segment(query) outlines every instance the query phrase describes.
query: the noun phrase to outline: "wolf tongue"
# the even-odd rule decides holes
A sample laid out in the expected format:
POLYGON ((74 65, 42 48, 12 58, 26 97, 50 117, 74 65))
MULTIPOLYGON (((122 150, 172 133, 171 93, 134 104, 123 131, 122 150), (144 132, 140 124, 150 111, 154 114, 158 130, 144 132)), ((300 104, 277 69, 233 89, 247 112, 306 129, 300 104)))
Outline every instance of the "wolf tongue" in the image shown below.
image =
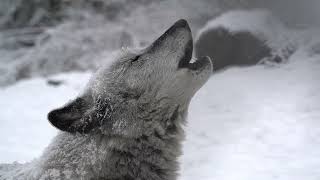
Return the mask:
POLYGON ((194 62, 189 64, 188 67, 189 69, 194 70, 198 70, 200 68, 205 67, 206 64, 209 63, 210 59, 208 56, 205 56, 200 58, 195 60, 194 62))

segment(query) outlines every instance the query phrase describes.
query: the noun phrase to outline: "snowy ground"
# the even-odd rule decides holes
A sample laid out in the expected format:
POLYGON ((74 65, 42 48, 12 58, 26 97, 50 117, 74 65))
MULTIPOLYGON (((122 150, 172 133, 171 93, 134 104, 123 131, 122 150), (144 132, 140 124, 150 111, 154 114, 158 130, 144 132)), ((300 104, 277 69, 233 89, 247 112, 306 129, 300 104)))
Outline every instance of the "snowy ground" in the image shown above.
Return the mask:
POLYGON ((24 81, 8 88, 0 89, 0 148, 0 163, 17 161, 20 162, 26 162, 40 155, 42 151, 49 143, 57 131, 47 122, 47 114, 49 111, 62 105, 76 96, 89 79, 89 73, 84 73, 80 74, 75 73, 69 74, 55 76, 49 79, 64 81, 64 85, 58 87, 48 86, 47 79, 33 79, 26 81, 24 81))
MULTIPOLYGON (((291 180, 320 180, 320 121, 320 85, 319 81, 320 73, 320 44, 301 48, 292 56, 287 64, 272 66, 259 66, 244 68, 232 68, 213 75, 209 81, 198 93, 194 98, 190 107, 187 129, 187 135, 182 162, 181 180, 193 180, 197 179, 206 180, 268 180, 272 179, 291 180)), ((77 95, 89 78, 90 73, 73 73, 71 74, 62 74, 48 79, 63 80, 63 85, 56 87, 47 85, 47 79, 34 79, 23 81, 0 90, 0 163, 17 161, 23 163, 39 156, 56 132, 46 119, 46 115, 50 110, 63 104, 77 95)))
POLYGON ((214 75, 202 90, 197 94, 190 108, 189 123, 187 130, 187 139, 183 159, 183 179, 222 180, 263 180, 278 179, 285 180, 302 179, 315 180, 320 179, 320 142, 319 138, 320 132, 320 85, 319 81, 320 73, 320 56, 309 57, 303 52, 299 52, 290 59, 290 63, 279 67, 266 67, 236 68, 214 75))

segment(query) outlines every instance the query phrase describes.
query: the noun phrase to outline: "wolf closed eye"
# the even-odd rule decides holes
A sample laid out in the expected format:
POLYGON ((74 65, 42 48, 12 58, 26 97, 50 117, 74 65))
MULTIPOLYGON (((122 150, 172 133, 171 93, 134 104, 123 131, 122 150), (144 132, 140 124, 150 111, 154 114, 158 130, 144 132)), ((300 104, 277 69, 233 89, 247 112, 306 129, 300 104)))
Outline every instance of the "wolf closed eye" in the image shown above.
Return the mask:
POLYGON ((134 57, 131 61, 132 62, 138 61, 137 60, 141 57, 138 55, 134 57))

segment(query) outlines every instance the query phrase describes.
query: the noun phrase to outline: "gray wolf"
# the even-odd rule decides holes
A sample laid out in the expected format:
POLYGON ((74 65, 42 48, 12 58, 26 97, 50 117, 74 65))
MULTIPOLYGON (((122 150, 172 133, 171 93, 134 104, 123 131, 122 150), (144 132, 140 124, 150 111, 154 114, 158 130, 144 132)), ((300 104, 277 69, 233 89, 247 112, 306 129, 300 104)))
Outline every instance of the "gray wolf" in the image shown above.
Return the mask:
POLYGON ((212 70, 212 64, 208 57, 200 58, 191 63, 193 47, 191 32, 188 23, 184 20, 179 20, 160 37, 148 47, 142 50, 127 53, 119 57, 111 66, 103 67, 93 76, 85 90, 74 100, 61 107, 50 112, 47 117, 52 125, 62 131, 57 135, 38 160, 15 170, 11 177, 7 175, 0 175, 0 179, 19 179, 23 180, 44 179, 73 179, 94 180, 98 179, 111 180, 176 180, 179 167, 177 159, 181 153, 181 143, 184 137, 182 126, 185 122, 189 104, 193 96, 210 77, 212 70))

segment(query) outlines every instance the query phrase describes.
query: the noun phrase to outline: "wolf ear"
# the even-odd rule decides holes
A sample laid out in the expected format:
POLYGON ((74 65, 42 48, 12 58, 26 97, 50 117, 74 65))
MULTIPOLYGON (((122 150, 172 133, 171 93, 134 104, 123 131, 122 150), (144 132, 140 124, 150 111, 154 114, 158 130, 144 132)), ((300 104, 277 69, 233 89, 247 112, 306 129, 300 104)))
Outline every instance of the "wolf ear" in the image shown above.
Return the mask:
POLYGON ((79 97, 66 105, 62 108, 56 109, 48 113, 48 119, 53 126, 54 126, 60 130, 72 133, 77 132, 83 133, 87 133, 98 125, 99 124, 91 119, 95 119, 90 117, 90 110, 92 105, 88 99, 83 97, 79 97))

